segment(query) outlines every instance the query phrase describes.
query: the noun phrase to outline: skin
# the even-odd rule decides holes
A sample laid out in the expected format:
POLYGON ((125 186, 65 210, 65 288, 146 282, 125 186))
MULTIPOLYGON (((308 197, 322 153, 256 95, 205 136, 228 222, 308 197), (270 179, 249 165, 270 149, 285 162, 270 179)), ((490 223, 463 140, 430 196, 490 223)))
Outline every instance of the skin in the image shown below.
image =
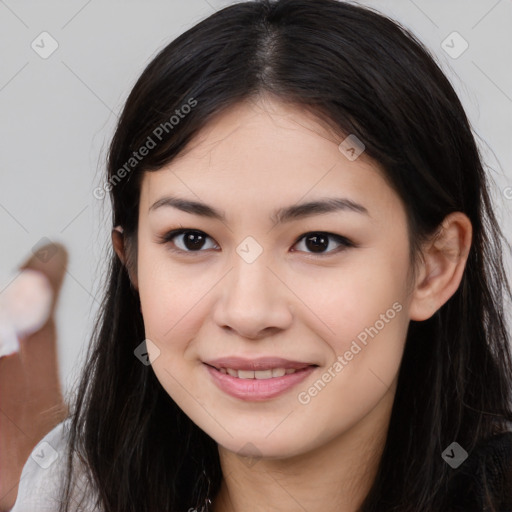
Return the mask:
MULTIPOLYGON (((388 184, 379 166, 363 154, 352 162, 337 148, 341 140, 305 111, 261 96, 257 101, 241 103, 215 117, 179 158, 159 171, 145 173, 141 187, 136 268, 127 269, 140 296, 151 364, 162 386, 190 418, 217 442, 224 479, 212 506, 214 512, 269 511, 355 511, 370 488, 385 441, 409 320, 427 320, 450 298, 459 286, 471 242, 471 222, 459 211, 446 218, 437 238, 426 243, 412 280, 406 213, 400 198, 388 184), (225 395, 213 382, 202 361, 229 355, 250 357, 272 355, 319 365, 306 381, 276 397, 256 403, 225 395), (276 208, 325 197, 346 197, 366 207, 369 215, 346 211, 317 214, 276 226, 269 217, 276 208), (309 389, 350 347, 353 340, 397 303, 402 307, 320 392, 305 405, 298 400, 298 394, 309 389), (154 202, 169 194, 209 204, 227 215, 224 222, 166 207, 149 211, 154 202), (179 227, 203 231, 207 236, 203 248, 188 252, 182 235, 162 244, 158 238, 179 227), (341 248, 334 238, 319 254, 300 236, 318 231, 342 235, 356 245, 341 248), (264 251, 250 264, 240 257, 235 248, 248 236, 253 237, 264 251)), ((113 230, 113 245, 122 262, 128 261, 121 232, 113 230)))
POLYGON ((40 248, 49 250, 52 256, 44 261, 35 255, 21 265, 19 270, 29 268, 43 272, 48 278, 52 287, 54 298, 50 315, 47 322, 40 330, 21 340, 19 353, 0 358, 0 511, 8 511, 13 507, 16 500, 19 482, 24 464, 33 449, 43 437, 67 416, 68 408, 63 398, 58 370, 58 365, 55 314, 58 299, 67 265, 68 255, 66 249, 59 243, 40 248))

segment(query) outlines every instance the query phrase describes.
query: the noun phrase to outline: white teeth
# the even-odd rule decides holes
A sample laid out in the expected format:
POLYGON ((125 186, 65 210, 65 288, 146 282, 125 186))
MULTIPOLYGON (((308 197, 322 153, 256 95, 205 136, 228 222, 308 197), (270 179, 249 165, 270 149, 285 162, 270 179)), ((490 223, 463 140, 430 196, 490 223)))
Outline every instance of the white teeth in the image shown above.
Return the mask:
POLYGON ((220 368, 221 373, 228 374, 233 377, 244 379, 257 379, 261 380, 284 376, 286 374, 290 374, 295 372, 295 369, 290 369, 278 368, 262 370, 255 371, 249 370, 237 370, 229 368, 220 368))
POLYGON ((255 379, 269 379, 273 377, 273 373, 271 369, 267 369, 269 370, 257 371, 255 371, 254 374, 255 379))
POLYGON ((276 368, 272 370, 272 377, 280 377, 285 375, 286 371, 284 368, 276 368))

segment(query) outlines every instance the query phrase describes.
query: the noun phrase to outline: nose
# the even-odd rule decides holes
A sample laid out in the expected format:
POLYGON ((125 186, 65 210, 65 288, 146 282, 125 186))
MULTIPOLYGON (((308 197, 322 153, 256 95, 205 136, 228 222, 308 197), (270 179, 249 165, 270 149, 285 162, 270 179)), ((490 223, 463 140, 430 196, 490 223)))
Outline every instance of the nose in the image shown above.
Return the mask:
POLYGON ((235 255, 233 262, 234 267, 223 280, 220 295, 214 307, 213 318, 217 325, 226 330, 235 332, 242 337, 252 339, 260 339, 269 335, 274 334, 289 327, 293 320, 292 292, 283 284, 284 278, 278 278, 278 272, 268 267, 266 259, 262 256, 252 263, 247 262, 235 255))

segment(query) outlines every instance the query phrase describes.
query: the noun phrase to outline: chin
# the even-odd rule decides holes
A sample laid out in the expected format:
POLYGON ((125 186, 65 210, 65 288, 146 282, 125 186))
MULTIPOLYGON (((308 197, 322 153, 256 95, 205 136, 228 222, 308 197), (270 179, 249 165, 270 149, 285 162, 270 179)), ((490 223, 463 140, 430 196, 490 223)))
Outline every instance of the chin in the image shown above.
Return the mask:
POLYGON ((273 441, 263 436, 249 436, 245 435, 235 439, 231 438, 217 441, 220 446, 227 450, 240 456, 249 458, 255 461, 262 458, 269 459, 286 459, 303 453, 305 448, 304 440, 293 440, 287 439, 288 443, 284 443, 282 437, 276 437, 273 441))

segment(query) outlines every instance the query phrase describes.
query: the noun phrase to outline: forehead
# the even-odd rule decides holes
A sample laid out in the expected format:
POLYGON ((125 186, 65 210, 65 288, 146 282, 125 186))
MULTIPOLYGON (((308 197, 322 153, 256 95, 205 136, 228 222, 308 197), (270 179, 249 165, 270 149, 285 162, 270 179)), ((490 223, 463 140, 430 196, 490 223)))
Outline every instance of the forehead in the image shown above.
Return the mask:
POLYGON ((399 198, 389 186, 379 165, 362 153, 356 160, 350 160, 338 147, 343 138, 336 135, 310 113, 299 107, 267 99, 237 103, 217 115, 199 132, 178 157, 158 171, 146 172, 142 180, 141 203, 147 212, 152 204, 167 193, 215 204, 224 209, 237 207, 255 212, 261 209, 274 210, 276 205, 282 205, 329 196, 342 196, 364 204, 370 212, 379 208, 401 207, 399 198))

